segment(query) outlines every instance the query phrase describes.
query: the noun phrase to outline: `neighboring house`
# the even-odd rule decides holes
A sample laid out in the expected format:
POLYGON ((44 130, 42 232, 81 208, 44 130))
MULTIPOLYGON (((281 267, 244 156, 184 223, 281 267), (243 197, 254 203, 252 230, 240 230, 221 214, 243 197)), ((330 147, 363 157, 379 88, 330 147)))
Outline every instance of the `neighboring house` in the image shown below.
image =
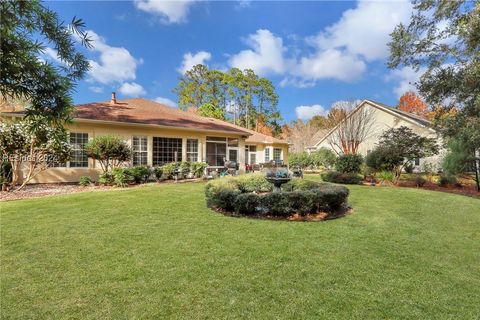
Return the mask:
MULTIPOLYGON (((100 172, 100 166, 93 159, 87 158, 82 146, 97 136, 106 135, 116 135, 122 137, 133 149, 133 159, 129 165, 139 165, 158 166, 175 161, 190 161, 207 162, 210 169, 223 168, 225 159, 237 162, 241 173, 245 171, 246 164, 255 164, 276 160, 288 163, 288 143, 284 141, 216 119, 202 117, 141 98, 117 100, 113 92, 111 101, 76 105, 73 123, 67 126, 73 148, 71 159, 64 165, 47 169, 32 180, 32 183, 77 182, 81 176, 89 176, 96 179, 100 172)), ((24 117, 22 112, 6 112, 1 115, 7 117, 24 117)))
MULTIPOLYGON (((442 141, 440 137, 433 128, 431 122, 426 119, 416 115, 405 112, 371 100, 363 100, 356 108, 352 110, 351 114, 359 111, 366 107, 368 111, 373 113, 373 125, 368 135, 367 139, 362 142, 359 146, 359 154, 366 156, 369 152, 375 148, 383 132, 391 128, 397 128, 401 126, 405 126, 411 129, 419 135, 437 139, 439 144, 442 145, 442 141)), ((329 131, 320 133, 317 142, 306 150, 310 152, 324 148, 332 149, 337 153, 341 152, 333 146, 330 142, 332 135, 338 127, 338 125, 329 131)), ((440 166, 442 158, 442 151, 439 155, 423 159, 419 159, 415 161, 415 171, 422 170, 424 164, 429 163, 433 165, 438 169, 440 166)))

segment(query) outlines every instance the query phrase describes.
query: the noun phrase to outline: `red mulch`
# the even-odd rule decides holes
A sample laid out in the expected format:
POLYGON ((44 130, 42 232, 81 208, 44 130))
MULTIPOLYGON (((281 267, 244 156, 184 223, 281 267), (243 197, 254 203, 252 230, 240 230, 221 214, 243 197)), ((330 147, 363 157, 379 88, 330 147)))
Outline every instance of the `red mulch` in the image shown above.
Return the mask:
POLYGON ((264 215, 259 214, 253 215, 244 215, 217 209, 212 209, 226 216, 240 218, 247 218, 265 220, 293 221, 308 222, 314 222, 330 220, 340 218, 353 213, 353 208, 347 208, 332 212, 320 212, 313 214, 304 215, 296 214, 287 217, 264 215))

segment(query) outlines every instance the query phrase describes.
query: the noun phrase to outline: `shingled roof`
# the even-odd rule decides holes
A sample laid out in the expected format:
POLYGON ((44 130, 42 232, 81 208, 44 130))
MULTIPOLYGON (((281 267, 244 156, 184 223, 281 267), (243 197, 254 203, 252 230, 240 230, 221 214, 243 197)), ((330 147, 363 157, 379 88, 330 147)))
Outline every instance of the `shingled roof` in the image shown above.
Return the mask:
POLYGON ((156 102, 141 98, 130 99, 82 104, 76 106, 74 116, 75 120, 97 120, 113 122, 143 124, 199 130, 229 132, 237 134, 250 135, 248 131, 240 127, 231 125, 223 121, 211 118, 206 118, 158 103, 156 102))

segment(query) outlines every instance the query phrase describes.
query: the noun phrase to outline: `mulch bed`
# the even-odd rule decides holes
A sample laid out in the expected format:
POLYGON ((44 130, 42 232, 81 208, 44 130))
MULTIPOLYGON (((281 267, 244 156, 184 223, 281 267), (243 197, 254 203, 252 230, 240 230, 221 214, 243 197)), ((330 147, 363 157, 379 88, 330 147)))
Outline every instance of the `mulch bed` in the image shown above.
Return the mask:
POLYGON ((257 214, 253 215, 248 215, 238 214, 234 212, 230 212, 222 210, 214 209, 214 211, 218 212, 224 215, 229 217, 242 218, 247 218, 265 220, 289 221, 306 222, 314 222, 330 220, 340 218, 353 213, 353 209, 351 207, 331 212, 321 212, 313 214, 304 215, 296 214, 286 217, 257 214))
MULTIPOLYGON (((75 184, 61 183, 63 184, 32 184, 25 186, 21 191, 0 192, 0 201, 8 201, 25 199, 36 198, 55 195, 68 194, 83 192, 94 191, 120 190, 133 188, 137 188, 148 185, 152 183, 134 185, 130 185, 126 187, 119 187, 98 185, 86 186, 86 187, 75 184)), ((202 179, 187 179, 183 180, 179 180, 178 183, 197 182, 202 181, 202 179)), ((159 182, 163 184, 176 183, 174 180, 167 180, 159 182)))
MULTIPOLYGON (((474 184, 465 184, 460 186, 454 185, 440 186, 432 182, 426 182, 422 187, 418 187, 414 181, 408 181, 402 180, 396 185, 389 185, 387 186, 396 187, 413 188, 429 190, 456 194, 478 198, 480 198, 480 192, 478 192, 474 184)), ((371 182, 365 182, 362 184, 366 185, 371 186, 371 182)), ((381 187, 384 185, 376 184, 375 187, 381 187)))

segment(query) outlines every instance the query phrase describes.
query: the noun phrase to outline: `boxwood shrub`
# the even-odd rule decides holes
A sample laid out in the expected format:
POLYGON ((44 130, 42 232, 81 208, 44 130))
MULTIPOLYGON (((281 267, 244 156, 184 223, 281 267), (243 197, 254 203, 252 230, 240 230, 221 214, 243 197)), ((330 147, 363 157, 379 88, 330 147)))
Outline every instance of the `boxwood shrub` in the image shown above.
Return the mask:
MULTIPOLYGON (((331 212, 347 206, 347 201, 349 193, 347 188, 330 184, 307 181, 296 179, 286 184, 284 189, 280 192, 274 193, 267 191, 263 191, 264 182, 260 180, 260 175, 253 175, 252 173, 251 177, 228 177, 215 180, 207 183, 205 191, 207 203, 207 206, 226 212, 234 212, 238 214, 247 215, 288 217, 294 214, 306 215, 322 211, 331 212), (254 182, 258 182, 256 186, 254 182)), ((271 186, 267 188, 271 191, 271 186)))
POLYGON ((321 176, 322 180, 329 182, 335 183, 346 184, 359 184, 363 179, 361 175, 354 173, 343 173, 336 171, 330 171, 328 172, 322 173, 321 176))

